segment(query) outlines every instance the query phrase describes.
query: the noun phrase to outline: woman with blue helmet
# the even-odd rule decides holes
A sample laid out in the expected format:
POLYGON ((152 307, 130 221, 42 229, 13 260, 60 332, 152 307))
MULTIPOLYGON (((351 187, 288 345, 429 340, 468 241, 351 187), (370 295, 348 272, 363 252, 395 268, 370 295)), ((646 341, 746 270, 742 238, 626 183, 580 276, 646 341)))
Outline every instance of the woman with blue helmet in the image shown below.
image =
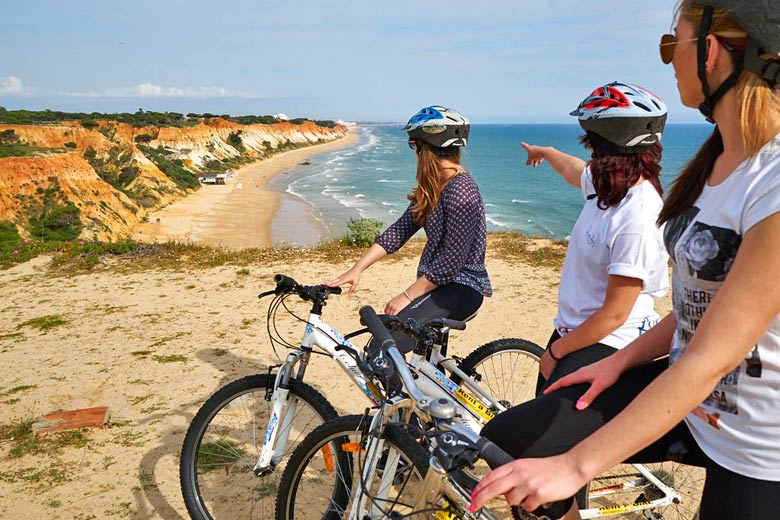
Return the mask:
POLYGON ((773 520, 778 517, 777 497, 780 493, 780 260, 780 26, 780 0, 684 0, 679 4, 674 34, 663 35, 660 46, 662 60, 673 65, 681 102, 700 111, 716 128, 675 181, 658 218, 665 226, 664 239, 673 264, 673 311, 649 331, 618 352, 561 379, 545 390, 545 396, 528 403, 521 415, 523 424, 534 423, 547 433, 562 430, 576 432, 569 440, 542 454, 532 454, 518 416, 515 461, 494 470, 474 489, 472 510, 499 494, 529 511, 571 495, 593 477, 621 460, 646 460, 666 455, 669 447, 681 444, 698 451, 707 475, 698 516, 700 520, 736 519, 773 520), (566 423, 545 421, 544 401, 552 396, 577 411, 566 423))
MULTIPOLYGON (((396 252, 422 227, 425 231, 427 240, 418 265, 416 279, 405 287, 385 305, 384 312, 406 318, 422 319, 436 317, 464 320, 476 313, 484 298, 493 295, 485 265, 486 231, 484 204, 475 180, 460 164, 460 149, 467 145, 470 126, 468 119, 454 110, 439 106, 429 106, 416 113, 406 125, 409 146, 417 155, 417 185, 407 197, 411 203, 399 219, 378 236, 367 252, 347 271, 327 284, 331 286, 350 285, 349 294, 354 293, 363 271, 387 255, 396 252)), ((395 334, 401 352, 409 352, 413 347, 412 339, 402 334, 395 334)))

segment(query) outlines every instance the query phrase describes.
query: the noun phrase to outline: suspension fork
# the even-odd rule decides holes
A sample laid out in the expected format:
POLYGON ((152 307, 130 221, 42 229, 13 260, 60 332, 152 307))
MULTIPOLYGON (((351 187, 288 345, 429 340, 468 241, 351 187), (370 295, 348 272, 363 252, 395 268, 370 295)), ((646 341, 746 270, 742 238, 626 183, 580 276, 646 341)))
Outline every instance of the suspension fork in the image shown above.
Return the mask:
POLYGON ((297 350, 289 354, 276 376, 272 395, 270 399, 272 403, 270 419, 265 431, 258 460, 253 469, 255 476, 263 476, 272 472, 279 460, 285 452, 288 438, 297 408, 297 399, 290 399, 290 382, 296 365, 300 363, 296 380, 302 380, 307 365, 311 354, 311 348, 297 350))
POLYGON ((413 409, 413 401, 405 397, 397 397, 390 403, 386 404, 373 416, 368 429, 368 438, 365 462, 359 476, 360 480, 357 485, 351 500, 352 504, 350 508, 350 520, 362 520, 366 518, 384 518, 383 514, 373 501, 377 500, 381 503, 392 485, 399 459, 398 453, 394 453, 386 460, 376 496, 372 498, 370 487, 375 477, 384 450, 384 427, 389 422, 408 422, 410 416, 413 409), (370 489, 363 489, 363 482, 367 485, 370 489))

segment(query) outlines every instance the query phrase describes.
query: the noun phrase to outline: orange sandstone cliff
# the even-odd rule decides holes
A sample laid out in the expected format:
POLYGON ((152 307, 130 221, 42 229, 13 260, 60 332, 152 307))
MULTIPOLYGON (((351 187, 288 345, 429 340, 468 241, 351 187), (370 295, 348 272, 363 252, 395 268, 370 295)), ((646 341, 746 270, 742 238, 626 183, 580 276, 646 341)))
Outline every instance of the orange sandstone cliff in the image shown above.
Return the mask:
POLYGON ((138 128, 122 123, 99 121, 97 127, 85 128, 78 122, 42 126, 0 124, 0 132, 13 130, 16 141, 34 152, 28 156, 0 158, 0 221, 13 221, 22 236, 29 236, 28 224, 45 203, 70 204, 77 206, 82 228, 80 238, 106 241, 125 237, 150 212, 183 197, 198 187, 197 177, 209 168, 241 165, 289 148, 336 140, 346 134, 346 128, 340 125, 331 128, 318 126, 314 122, 241 125, 218 118, 212 118, 196 126, 184 127, 150 127, 138 128), (168 163, 181 165, 178 178, 161 163, 159 157, 168 163), (181 171, 188 176, 189 184, 181 182, 181 171), (156 152, 155 157, 143 152, 151 149, 156 152))

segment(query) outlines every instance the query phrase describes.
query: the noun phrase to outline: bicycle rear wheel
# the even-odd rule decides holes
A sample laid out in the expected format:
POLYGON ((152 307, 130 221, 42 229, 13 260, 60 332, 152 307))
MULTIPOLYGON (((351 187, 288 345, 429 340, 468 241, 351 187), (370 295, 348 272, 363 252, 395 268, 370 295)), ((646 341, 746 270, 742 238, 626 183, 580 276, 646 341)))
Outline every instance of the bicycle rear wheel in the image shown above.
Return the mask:
MULTIPOLYGON (((664 520, 692 520, 698 511, 705 478, 705 469, 670 461, 645 465, 654 476, 673 489, 680 495, 680 502, 661 507, 638 511, 621 516, 625 518, 664 520)), ((617 510, 624 505, 638 504, 663 497, 662 491, 638 473, 632 465, 622 464, 597 477, 589 483, 587 501, 581 509, 596 508, 607 508, 617 510)))
POLYGON ((271 415, 271 402, 266 399, 267 388, 273 388, 275 375, 257 374, 232 382, 219 390, 205 402, 191 423, 184 440, 180 461, 180 482, 185 504, 192 520, 266 520, 272 516, 278 483, 286 458, 305 436, 324 421, 338 416, 336 411, 319 392, 305 383, 292 381, 290 387, 290 398, 296 405, 295 415, 290 426, 286 452, 278 462, 273 472, 263 477, 256 477, 253 472, 271 415))
MULTIPOLYGON (((539 368, 539 359, 544 351, 540 346, 528 340, 515 338, 507 338, 492 341, 478 348, 469 354, 460 364, 460 368, 472 377, 491 395, 508 408, 534 398, 539 368)), ((461 382, 453 378, 456 383, 461 382)))
MULTIPOLYGON (((290 457, 279 485, 276 514, 276 520, 334 520, 344 518, 350 510, 352 497, 360 485, 361 473, 366 454, 364 441, 369 420, 360 414, 336 418, 320 426, 304 439, 290 457)), ((390 488, 380 492, 376 482, 371 483, 368 490, 371 496, 383 496, 375 501, 378 516, 383 518, 392 511, 404 516, 410 512, 418 487, 428 467, 428 454, 411 436, 398 426, 388 425, 383 432, 384 446, 380 459, 380 473, 392 464, 394 474, 390 488)))

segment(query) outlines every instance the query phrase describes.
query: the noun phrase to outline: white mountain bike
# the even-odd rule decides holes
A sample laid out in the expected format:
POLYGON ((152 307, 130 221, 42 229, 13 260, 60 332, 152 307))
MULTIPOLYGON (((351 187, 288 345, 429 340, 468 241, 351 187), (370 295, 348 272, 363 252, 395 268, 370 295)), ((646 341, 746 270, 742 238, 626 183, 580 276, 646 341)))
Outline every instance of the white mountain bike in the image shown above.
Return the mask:
MULTIPOLYGON (((366 359, 363 349, 356 347, 348 340, 369 331, 365 328, 343 336, 320 318, 328 297, 342 290, 322 285, 303 286, 285 275, 275 275, 275 289, 259 296, 273 296, 267 315, 267 328, 274 350, 279 346, 291 349, 283 364, 269 368, 268 373, 251 375, 228 384, 207 400, 195 416, 185 436, 180 459, 180 482, 185 504, 191 517, 197 520, 268 520, 273 514, 279 479, 286 457, 313 428, 338 415, 333 406, 319 391, 304 382, 305 372, 313 354, 327 355, 340 365, 348 376, 365 394, 371 406, 379 406, 383 393, 357 366, 366 359), (277 330, 275 318, 280 307, 304 324, 303 336, 299 345, 288 343, 277 330), (298 317, 286 304, 287 298, 296 297, 312 304, 307 318, 298 317)), ((446 328, 438 336, 439 343, 427 359, 412 355, 409 363, 417 363, 427 379, 438 385, 447 385, 447 392, 463 402, 475 427, 506 407, 507 402, 521 402, 533 396, 541 347, 529 341, 518 339, 500 339, 481 346, 464 359, 446 357, 448 336, 446 328), (499 391, 511 399, 503 404, 489 396, 499 391)))

